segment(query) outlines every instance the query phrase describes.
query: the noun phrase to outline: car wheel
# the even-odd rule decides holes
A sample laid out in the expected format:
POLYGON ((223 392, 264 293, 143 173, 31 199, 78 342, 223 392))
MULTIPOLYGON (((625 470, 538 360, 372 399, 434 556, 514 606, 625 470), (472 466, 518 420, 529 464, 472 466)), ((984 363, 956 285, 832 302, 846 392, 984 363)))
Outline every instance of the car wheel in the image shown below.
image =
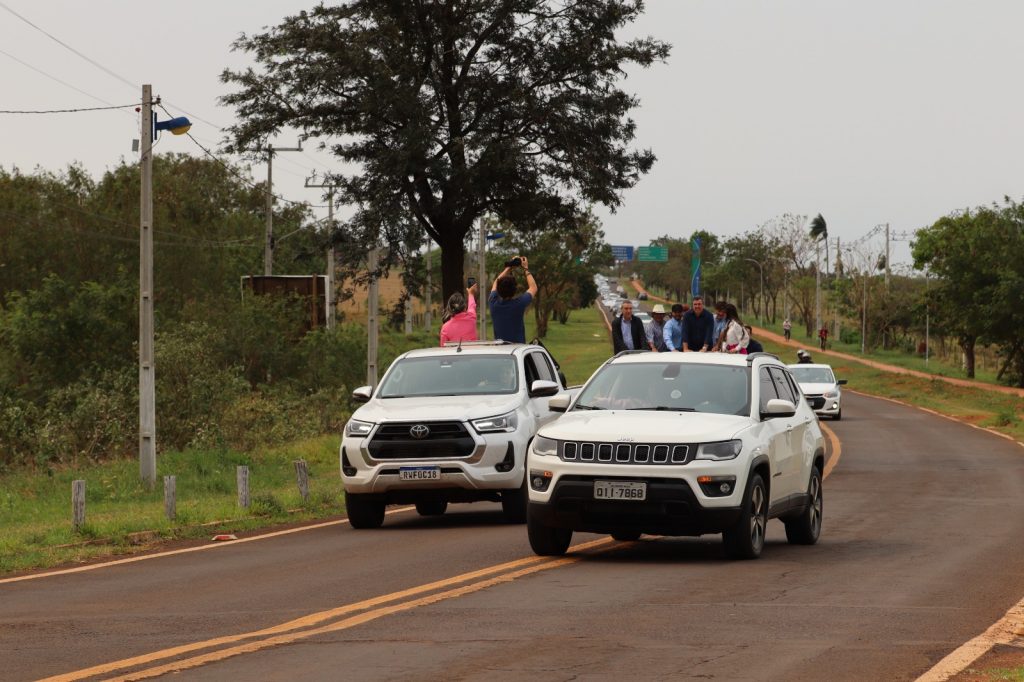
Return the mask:
POLYGON ((349 524, 356 529, 364 529, 379 528, 382 524, 384 519, 385 505, 383 501, 373 499, 361 494, 346 494, 346 508, 349 524))
POLYGON ((840 421, 842 418, 842 411, 840 407, 840 410, 832 417, 834 421, 840 421))
POLYGON ((522 485, 516 489, 502 491, 501 496, 502 512, 507 522, 520 524, 527 521, 528 494, 527 483, 527 477, 524 471, 524 479, 522 485))
POLYGON ((740 517, 734 527, 723 533, 723 540, 727 556, 733 559, 755 559, 759 557, 764 545, 767 522, 768 500, 767 489, 760 475, 754 472, 751 476, 740 517))
POLYGON ((784 520, 787 538, 790 544, 812 545, 816 543, 820 535, 823 518, 823 493, 821 473, 817 467, 812 467, 808 490, 809 502, 806 509, 797 517, 790 520, 784 520))
POLYGON ((641 537, 642 533, 637 531, 626 531, 620 532, 611 533, 611 537, 617 541, 623 542, 636 541, 641 537))
POLYGON ((542 556, 560 556, 565 554, 571 542, 573 531, 569 529, 549 527, 532 514, 528 514, 527 523, 528 537, 531 547, 536 554, 542 556))
POLYGON ((444 514, 449 503, 445 500, 426 500, 417 502, 415 506, 418 514, 422 516, 439 516, 444 514))

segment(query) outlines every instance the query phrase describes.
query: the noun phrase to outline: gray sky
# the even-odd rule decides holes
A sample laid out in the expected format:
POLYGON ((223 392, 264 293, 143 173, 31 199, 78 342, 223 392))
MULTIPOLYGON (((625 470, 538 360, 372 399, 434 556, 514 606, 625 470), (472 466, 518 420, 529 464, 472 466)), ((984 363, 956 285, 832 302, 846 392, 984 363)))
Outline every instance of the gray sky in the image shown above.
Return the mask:
MULTIPOLYGON (((674 44, 669 63, 631 73, 624 87, 640 96, 638 145, 653 148, 659 159, 653 171, 626 195, 617 214, 600 211, 610 243, 640 245, 661 234, 686 235, 701 227, 722 235, 738 234, 784 212, 825 215, 831 234, 851 241, 886 221, 898 233, 926 225, 952 210, 1024 194, 1024 95, 1019 86, 1024 46, 1017 33, 1024 22, 1024 3, 1014 0, 885 0, 648 0, 647 14, 628 34, 649 34, 674 44)), ((131 83, 151 82, 170 110, 194 116, 193 134, 210 145, 222 139, 217 126, 230 124, 233 112, 218 106, 220 70, 245 64, 245 55, 230 52, 230 43, 241 32, 254 32, 314 3, 297 0, 177 0, 165 15, 159 5, 117 0, 0 0, 6 6, 131 83)), ((136 102, 141 92, 82 59, 0 7, 0 109, 56 109, 136 102), (92 96, 55 82, 17 59, 92 96)), ((76 159, 96 176, 123 158, 135 160, 130 143, 138 134, 136 113, 106 112, 42 116, 0 115, 0 163, 7 168, 60 170, 76 159)), ((275 191, 288 199, 320 202, 316 192, 302 188, 304 176, 333 166, 329 157, 314 152, 280 154, 275 162, 275 191)), ((188 139, 164 136, 156 150, 199 152, 188 139)), ((894 244, 893 262, 909 261, 906 242, 894 244)), ((282 136, 275 144, 293 146, 296 140, 282 136)), ((255 165, 254 176, 264 178, 265 166, 255 165)))

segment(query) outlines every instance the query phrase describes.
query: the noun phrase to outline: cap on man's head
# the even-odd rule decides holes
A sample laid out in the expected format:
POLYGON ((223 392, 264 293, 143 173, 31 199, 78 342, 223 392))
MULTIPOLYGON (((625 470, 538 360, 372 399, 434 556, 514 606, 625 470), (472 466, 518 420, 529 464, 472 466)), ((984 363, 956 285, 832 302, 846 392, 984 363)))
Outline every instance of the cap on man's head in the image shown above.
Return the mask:
POLYGON ((656 304, 652 309, 651 314, 665 314, 666 310, 662 304, 656 304))

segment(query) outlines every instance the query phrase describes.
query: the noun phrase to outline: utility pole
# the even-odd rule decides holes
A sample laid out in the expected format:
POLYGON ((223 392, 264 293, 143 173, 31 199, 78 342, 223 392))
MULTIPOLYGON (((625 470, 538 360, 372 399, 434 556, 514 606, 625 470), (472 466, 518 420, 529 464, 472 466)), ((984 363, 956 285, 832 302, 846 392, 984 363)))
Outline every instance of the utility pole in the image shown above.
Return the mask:
POLYGON ((866 346, 866 334, 867 326, 866 322, 867 314, 867 295, 868 289, 867 285, 868 281, 869 270, 866 270, 864 276, 862 311, 862 338, 861 349, 862 355, 865 354, 866 346))
POLYGON ((273 274, 273 256, 274 249, 273 226, 273 208, 274 198, 272 186, 272 165, 274 152, 289 151, 302 152, 301 144, 297 147, 289 148, 274 147, 271 143, 261 150, 267 152, 267 178, 266 201, 266 228, 264 262, 264 275, 269 276, 273 274))
POLYGON ((431 245, 428 237, 426 256, 426 280, 425 303, 425 326, 428 331, 432 328, 432 262, 431 245))
POLYGON ((925 365, 928 366, 930 353, 930 339, 929 335, 930 317, 930 301, 928 297, 929 279, 929 274, 927 270, 925 270, 926 292, 925 303, 926 307, 925 348, 925 365))
POLYGON ((313 184, 307 179, 304 186, 308 188, 319 188, 328 189, 328 229, 329 245, 326 251, 326 273, 327 285, 325 295, 327 305, 326 316, 327 329, 333 329, 335 325, 336 313, 335 309, 336 305, 334 294, 336 257, 333 242, 330 238, 334 223, 334 185, 329 183, 313 184))
POLYGON ((483 341, 487 339, 486 313, 486 302, 485 289, 488 295, 489 291, 485 285, 486 279, 486 225, 484 220, 480 219, 479 229, 478 262, 478 286, 479 300, 477 309, 480 328, 477 338, 483 341))
POLYGON ((816 278, 815 301, 816 320, 815 333, 816 333, 820 330, 822 321, 821 312, 821 306, 820 285, 821 281, 820 274, 820 241, 816 240, 816 259, 815 263, 816 267, 816 278))
POLYGON ((885 258, 885 287, 887 292, 889 291, 890 281, 890 228, 889 223, 886 223, 885 228, 886 241, 885 258))
POLYGON ((154 348, 153 273, 153 241, 152 230, 153 212, 152 189, 152 154, 154 127, 152 107, 152 86, 146 83, 142 88, 141 123, 141 144, 140 241, 139 355, 139 459, 141 480, 150 488, 154 486, 156 475, 156 426, 154 348))
POLYGON ((379 249, 375 247, 370 250, 367 260, 367 267, 370 274, 367 298, 368 318, 367 331, 368 335, 367 356, 367 382, 372 388, 376 388, 378 376, 378 282, 376 272, 378 268, 379 249))
MULTIPOLYGON (((840 329, 839 294, 837 286, 839 282, 839 271, 837 267, 835 274, 835 278, 833 282, 833 289, 835 293, 834 302, 835 327, 834 330, 834 342, 838 342, 840 338, 840 329)), ((839 236, 836 238, 837 244, 836 249, 837 257, 841 262, 841 253, 840 249, 841 245, 839 236)))

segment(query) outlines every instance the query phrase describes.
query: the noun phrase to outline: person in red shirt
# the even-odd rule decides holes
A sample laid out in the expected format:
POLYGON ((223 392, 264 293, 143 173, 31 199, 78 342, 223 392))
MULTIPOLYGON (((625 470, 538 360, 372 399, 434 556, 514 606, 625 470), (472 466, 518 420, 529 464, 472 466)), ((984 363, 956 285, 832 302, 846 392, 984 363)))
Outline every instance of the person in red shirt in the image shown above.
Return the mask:
POLYGON ((458 293, 452 294, 449 298, 442 317, 443 323, 440 332, 440 345, 444 346, 447 342, 468 341, 478 341, 477 329, 476 294, 479 285, 475 283, 468 288, 465 295, 458 293))
POLYGON ((822 351, 826 350, 826 346, 827 340, 829 333, 827 326, 823 325, 819 331, 820 348, 822 351))

